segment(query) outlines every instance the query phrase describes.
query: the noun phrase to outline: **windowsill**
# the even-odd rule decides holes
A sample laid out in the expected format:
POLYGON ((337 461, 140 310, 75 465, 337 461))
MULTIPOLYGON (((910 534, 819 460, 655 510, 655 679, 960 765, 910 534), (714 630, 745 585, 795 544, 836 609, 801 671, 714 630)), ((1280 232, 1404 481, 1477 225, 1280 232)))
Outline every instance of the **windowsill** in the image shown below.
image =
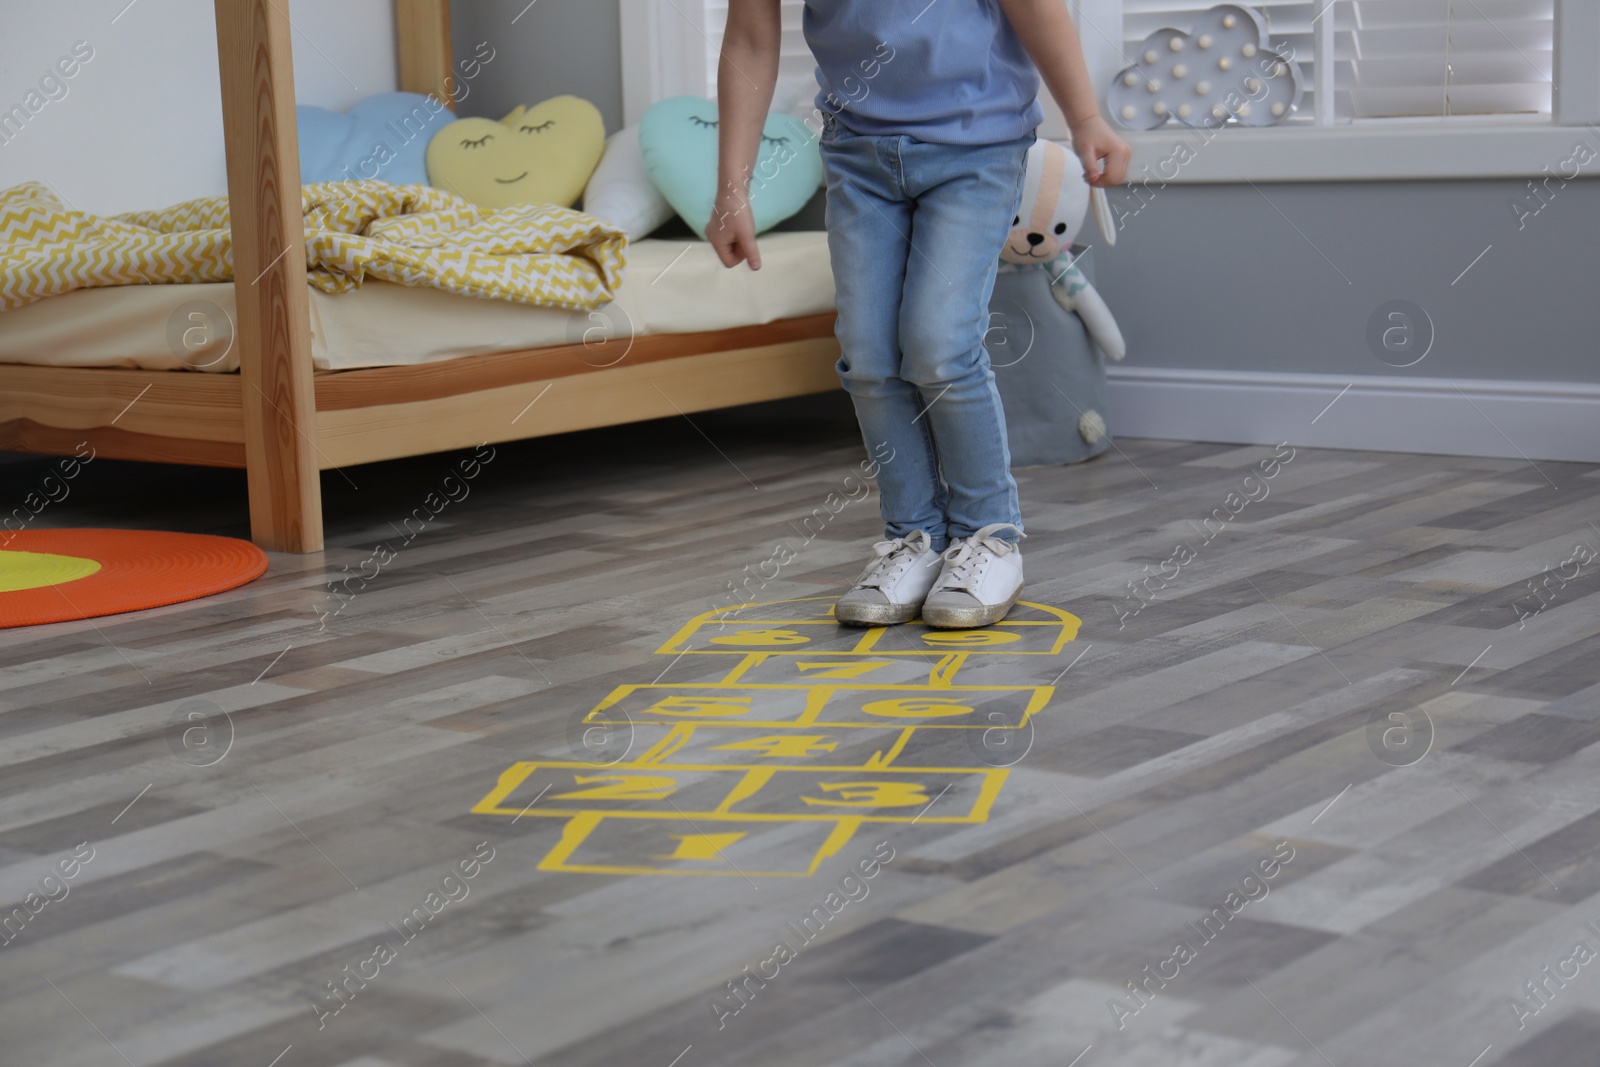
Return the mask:
MULTIPOLYGON (((1542 118, 1486 118, 1482 119, 1393 119, 1329 126, 1303 124, 1212 130, 1192 130, 1170 124, 1156 131, 1121 131, 1134 150, 1129 180, 1156 183, 1197 183, 1504 178, 1540 177, 1545 167, 1572 176, 1574 144, 1586 141, 1593 152, 1600 153, 1600 132, 1584 126, 1557 126, 1542 118)), ((1600 174, 1600 165, 1592 161, 1586 171, 1600 174)))

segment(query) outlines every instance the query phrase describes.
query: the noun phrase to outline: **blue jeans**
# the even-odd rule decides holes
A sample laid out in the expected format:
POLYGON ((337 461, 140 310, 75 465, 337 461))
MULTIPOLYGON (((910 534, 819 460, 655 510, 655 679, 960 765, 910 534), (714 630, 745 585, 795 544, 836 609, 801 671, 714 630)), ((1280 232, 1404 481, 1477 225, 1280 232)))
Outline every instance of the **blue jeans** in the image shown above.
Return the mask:
POLYGON ((1020 204, 1026 153, 1035 136, 989 145, 951 145, 923 142, 908 136, 859 136, 828 115, 820 141, 827 183, 826 219, 838 314, 836 331, 843 353, 836 367, 850 395, 870 454, 892 454, 879 472, 880 507, 889 539, 925 529, 937 549, 995 522, 1022 527, 1017 490, 1012 476, 1003 409, 984 342, 999 254, 1020 204))

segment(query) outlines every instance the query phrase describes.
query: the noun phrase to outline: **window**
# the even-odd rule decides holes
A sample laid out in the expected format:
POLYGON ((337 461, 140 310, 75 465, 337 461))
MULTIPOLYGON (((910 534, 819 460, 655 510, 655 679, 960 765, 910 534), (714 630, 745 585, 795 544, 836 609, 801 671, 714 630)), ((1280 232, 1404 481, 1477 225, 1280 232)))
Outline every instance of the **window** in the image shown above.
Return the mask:
MULTIPOLYGON (((1575 128, 1600 123, 1600 0, 1254 0, 1269 21, 1271 45, 1291 47, 1304 76, 1306 89, 1297 112, 1276 126, 1206 131, 1206 146, 1171 182, 1378 179, 1533 176, 1569 157, 1575 141, 1591 133, 1575 128)), ((654 100, 680 93, 712 95, 728 0, 622 0, 625 104, 630 123, 654 100)), ((1100 93, 1148 33, 1164 26, 1187 30, 1196 16, 1219 0, 1063 0, 1078 24, 1093 83, 1100 93)), ((811 91, 814 68, 799 29, 804 0, 783 0, 784 42, 775 107, 782 109, 811 91)), ((1134 167, 1168 158, 1179 141, 1201 135, 1171 123, 1153 131, 1125 133, 1135 149, 1134 167)), ((1065 138, 1065 123, 1047 97, 1041 136, 1065 138)))
POLYGON ((1554 0, 1351 0, 1335 5, 1336 113, 1349 119, 1419 116, 1447 118, 1466 115, 1551 116, 1554 40, 1554 0))
MULTIPOLYGON (((1307 92, 1291 121, 1328 125, 1370 118, 1551 115, 1556 0, 1256 0, 1254 6, 1266 16, 1272 45, 1293 55, 1306 78, 1307 92), (1318 98, 1319 64, 1332 68, 1333 91, 1318 98)), ((1131 55, 1148 33, 1165 26, 1187 29, 1212 0, 1124 0, 1124 53, 1131 55)))
MULTIPOLYGON (((814 60, 803 37, 801 22, 804 6, 803 0, 782 0, 783 38, 781 48, 779 75, 774 98, 774 108, 785 109, 802 95, 807 99, 814 97, 817 90, 814 60)), ((718 60, 729 0, 704 0, 707 37, 707 95, 715 95, 718 60)))
MULTIPOLYGON (((1270 44, 1295 56, 1307 89, 1295 114, 1275 126, 1251 129, 1232 127, 1206 135, 1206 148, 1176 181, 1363 179, 1538 175, 1542 167, 1566 157, 1582 132, 1564 128, 1600 120, 1600 78, 1596 74, 1600 35, 1600 5, 1591 0, 1255 0, 1270 26, 1270 44)), ((1085 42, 1099 86, 1108 62, 1120 68, 1149 33, 1164 26, 1185 29, 1217 0, 1067 0, 1076 7, 1085 42), (1121 34, 1100 33, 1101 28, 1121 26, 1121 34)), ((1136 157, 1163 158, 1185 131, 1172 125, 1133 135, 1136 157)))
MULTIPOLYGON (((635 123, 652 102, 676 95, 715 96, 719 53, 728 10, 728 0, 619 0, 621 10, 625 121, 635 123)), ((815 92, 814 63, 801 31, 803 0, 781 0, 783 31, 779 76, 774 96, 774 109, 785 109, 802 98, 809 99, 815 92)))

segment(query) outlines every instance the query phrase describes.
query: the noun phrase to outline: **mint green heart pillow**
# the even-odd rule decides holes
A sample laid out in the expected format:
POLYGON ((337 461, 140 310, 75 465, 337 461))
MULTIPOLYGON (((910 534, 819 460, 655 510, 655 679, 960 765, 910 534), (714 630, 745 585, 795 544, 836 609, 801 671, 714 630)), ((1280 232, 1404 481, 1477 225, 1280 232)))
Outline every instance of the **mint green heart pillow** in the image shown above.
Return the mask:
MULTIPOLYGON (((640 122, 639 139, 646 169, 657 188, 689 226, 703 238, 710 223, 717 190, 718 114, 716 102, 690 95, 662 100, 649 108, 640 122)), ((757 232, 763 232, 799 212, 822 185, 822 163, 814 134, 799 118, 775 112, 766 118, 761 147, 750 183, 752 208, 757 232)))

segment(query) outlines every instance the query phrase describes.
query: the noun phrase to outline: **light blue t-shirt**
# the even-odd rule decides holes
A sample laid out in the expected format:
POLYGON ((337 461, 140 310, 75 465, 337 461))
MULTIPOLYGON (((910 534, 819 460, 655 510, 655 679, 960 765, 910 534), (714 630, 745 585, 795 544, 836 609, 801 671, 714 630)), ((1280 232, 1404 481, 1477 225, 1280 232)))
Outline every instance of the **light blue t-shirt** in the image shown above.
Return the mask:
POLYGON ((817 106, 856 133, 871 135, 906 135, 934 143, 983 144, 1015 140, 1033 131, 1043 118, 1038 100, 1039 74, 995 0, 806 0, 802 30, 819 67, 817 106))

